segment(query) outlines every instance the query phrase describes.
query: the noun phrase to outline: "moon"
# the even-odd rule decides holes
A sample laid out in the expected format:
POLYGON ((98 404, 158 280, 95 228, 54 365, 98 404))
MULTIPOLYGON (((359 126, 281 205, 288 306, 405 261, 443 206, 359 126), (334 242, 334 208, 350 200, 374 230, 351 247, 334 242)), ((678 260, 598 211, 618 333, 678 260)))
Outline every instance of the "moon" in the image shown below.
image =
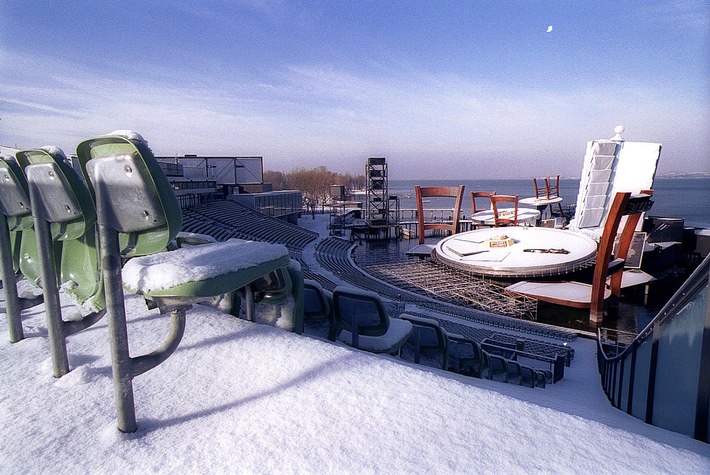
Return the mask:
POLYGON ((548 25, 546 32, 549 33, 553 31, 553 27, 551 24, 549 27, 548 25))

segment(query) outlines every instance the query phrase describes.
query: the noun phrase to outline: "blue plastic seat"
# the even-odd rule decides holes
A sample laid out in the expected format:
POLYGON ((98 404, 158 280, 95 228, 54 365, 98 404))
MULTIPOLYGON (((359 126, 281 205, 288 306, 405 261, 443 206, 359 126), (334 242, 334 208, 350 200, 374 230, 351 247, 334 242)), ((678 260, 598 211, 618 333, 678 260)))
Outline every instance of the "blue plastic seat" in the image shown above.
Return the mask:
POLYGON ((501 356, 489 353, 485 351, 483 352, 488 355, 488 379, 501 381, 504 382, 508 382, 508 360, 501 356))
POLYGON ((324 289, 317 281, 306 279, 304 282, 304 322, 314 323, 323 322, 328 322, 328 331, 327 335, 329 340, 334 341, 336 337, 335 332, 335 321, 333 307, 332 293, 324 289))
POLYGON ((449 346, 448 344, 449 366, 457 373, 469 374, 476 377, 480 377, 484 364, 483 354, 479 344, 473 340, 466 338, 461 335, 448 333, 447 335, 449 346))
POLYGON ((396 354, 404 344, 412 332, 412 324, 406 320, 389 318, 379 297, 376 293, 343 286, 338 286, 333 292, 333 301, 336 325, 336 333, 340 332, 339 339, 345 343, 356 348, 375 353, 383 353, 396 354))
POLYGON ((448 369, 448 339, 447 335, 436 320, 413 315, 406 313, 402 313, 399 317, 412 323, 413 329, 412 333, 406 341, 405 346, 411 348, 414 354, 414 362, 419 364, 421 354, 430 355, 441 356, 441 362, 442 369, 448 369))

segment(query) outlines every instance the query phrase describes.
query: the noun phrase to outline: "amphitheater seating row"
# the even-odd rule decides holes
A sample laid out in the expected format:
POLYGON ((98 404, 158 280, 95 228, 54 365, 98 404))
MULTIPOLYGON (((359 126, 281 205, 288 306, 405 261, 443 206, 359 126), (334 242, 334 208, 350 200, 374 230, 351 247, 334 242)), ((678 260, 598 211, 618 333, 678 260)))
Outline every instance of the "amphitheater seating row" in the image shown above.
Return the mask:
POLYGON ((460 335, 450 334, 434 319, 402 312, 397 318, 388 316, 383 303, 378 294, 350 287, 338 286, 332 293, 322 288, 316 281, 306 280, 304 284, 304 322, 329 322, 328 337, 332 342, 336 339, 356 348, 371 352, 396 354, 403 358, 411 357, 416 364, 420 364, 422 355, 433 358, 442 369, 476 377, 490 379, 532 387, 543 387, 550 382, 557 381, 549 370, 535 368, 499 354, 487 351, 477 342, 460 335))
MULTIPOLYGON (((577 337, 575 332, 513 318, 475 311, 450 302, 426 298, 421 295, 393 285, 383 285, 383 281, 372 278, 361 270, 350 257, 352 252, 357 262, 358 250, 353 243, 336 237, 330 237, 321 241, 316 245, 315 256, 321 265, 354 286, 367 290, 375 290, 390 300, 399 301, 403 299, 420 307, 440 313, 449 314, 467 320, 503 329, 552 338, 564 341, 572 341, 577 337)), ((460 332, 456 328, 453 332, 460 332)))
POLYGON ((231 238, 249 239, 282 244, 291 249, 302 249, 310 242, 316 239, 317 233, 276 218, 271 217, 250 208, 237 202, 226 200, 228 201, 217 201, 198 206, 189 210, 184 213, 183 230, 213 235, 218 240, 225 240, 231 238))
MULTIPOLYGON (((407 302, 427 311, 452 315, 458 318, 491 326, 496 329, 480 328, 456 323, 449 320, 437 319, 444 328, 451 333, 460 334, 479 343, 497 334, 505 335, 497 328, 527 333, 536 336, 543 336, 565 341, 573 340, 576 336, 574 332, 561 330, 516 319, 487 314, 483 317, 480 312, 475 312, 457 305, 453 305, 422 298, 420 295, 387 285, 364 274, 355 266, 349 257, 354 244, 348 241, 334 237, 330 237, 319 242, 315 249, 315 255, 320 264, 349 283, 365 290, 375 291, 392 302, 399 303, 405 298, 407 302)), ((556 353, 570 354, 565 361, 571 361, 574 353, 570 346, 552 343, 525 337, 526 345, 530 352, 545 357, 553 358, 556 353)), ((401 313, 403 309, 396 309, 396 314, 401 313)), ((308 278, 315 278, 312 272, 308 278)), ((334 289, 325 285, 330 290, 334 289)), ((514 340, 518 338, 510 336, 514 340)))

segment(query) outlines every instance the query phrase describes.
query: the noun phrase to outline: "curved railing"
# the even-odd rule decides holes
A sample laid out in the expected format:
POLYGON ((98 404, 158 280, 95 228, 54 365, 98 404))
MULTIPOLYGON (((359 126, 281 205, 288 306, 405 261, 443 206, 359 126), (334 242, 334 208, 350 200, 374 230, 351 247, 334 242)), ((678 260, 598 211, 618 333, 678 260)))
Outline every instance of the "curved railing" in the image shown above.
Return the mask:
POLYGON ((629 338, 624 342, 624 333, 600 328, 598 335, 598 362, 602 386, 612 405, 650 424, 687 435, 708 443, 708 428, 710 424, 710 299, 708 285, 710 270, 710 256, 708 256, 645 329, 635 338, 629 338))

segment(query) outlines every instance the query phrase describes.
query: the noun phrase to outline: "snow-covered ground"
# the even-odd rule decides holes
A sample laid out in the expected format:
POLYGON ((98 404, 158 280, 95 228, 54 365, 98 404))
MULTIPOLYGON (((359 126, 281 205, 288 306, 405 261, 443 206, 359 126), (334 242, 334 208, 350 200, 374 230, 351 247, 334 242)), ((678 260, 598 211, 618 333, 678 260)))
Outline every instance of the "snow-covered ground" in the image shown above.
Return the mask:
MULTIPOLYGON (((188 313, 187 328, 180 347, 165 363, 134 379, 138 431, 126 435, 117 431, 106 319, 67 340, 71 372, 58 380, 53 378, 43 305, 24 311, 25 340, 10 345, 5 314, 0 316, 0 473, 225 473, 346 473, 710 473, 710 446, 685 436, 650 426, 611 407, 600 389, 593 341, 580 338, 572 344, 576 357, 561 382, 539 390, 464 377, 386 356, 371 355, 307 335, 300 336, 267 326, 243 321, 198 304, 188 313)), ((127 296, 131 350, 133 356, 154 350, 168 333, 169 318, 146 308, 139 297, 127 296)))

